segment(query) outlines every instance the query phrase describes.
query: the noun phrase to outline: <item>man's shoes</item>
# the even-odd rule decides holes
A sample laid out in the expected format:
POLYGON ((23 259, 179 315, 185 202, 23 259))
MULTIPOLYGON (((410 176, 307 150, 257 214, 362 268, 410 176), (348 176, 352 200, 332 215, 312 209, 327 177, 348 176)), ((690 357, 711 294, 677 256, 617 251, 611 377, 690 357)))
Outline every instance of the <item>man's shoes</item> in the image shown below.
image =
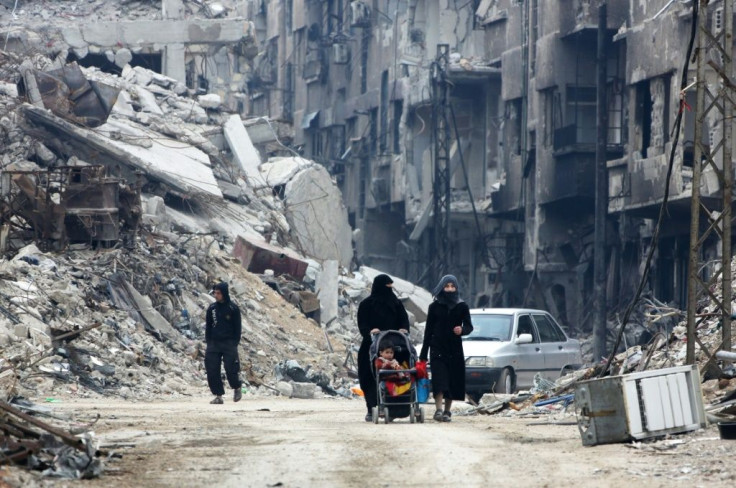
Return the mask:
POLYGON ((369 414, 366 414, 365 419, 366 422, 371 422, 373 421, 373 417, 371 413, 367 413, 369 414))
POLYGON ((434 415, 432 419, 438 422, 442 422, 443 420, 443 413, 441 410, 437 410, 434 415))
POLYGON ((242 387, 240 387, 235 389, 234 390, 233 401, 236 402, 240 401, 242 398, 242 387))
POLYGON ((211 404, 223 404, 224 402, 221 396, 218 396, 209 403, 211 404))
POLYGON ((445 422, 450 422, 451 420, 451 415, 452 415, 450 411, 445 411, 442 415, 442 421, 445 422))

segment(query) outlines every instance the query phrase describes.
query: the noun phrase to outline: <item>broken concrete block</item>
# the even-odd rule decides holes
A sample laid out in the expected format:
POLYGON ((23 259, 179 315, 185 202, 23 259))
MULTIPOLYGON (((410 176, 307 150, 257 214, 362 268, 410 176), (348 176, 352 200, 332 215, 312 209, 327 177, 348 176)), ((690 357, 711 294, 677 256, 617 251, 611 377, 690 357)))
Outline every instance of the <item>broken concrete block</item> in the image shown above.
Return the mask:
POLYGON ((154 73, 151 71, 139 66, 133 68, 135 74, 134 78, 136 85, 147 86, 152 82, 154 73))
POLYGON ((86 46, 85 46, 77 48, 73 48, 72 51, 77 58, 78 59, 84 59, 89 53, 89 48, 86 46))
POLYGON ((16 324, 13 330, 13 333, 18 340, 24 340, 28 338, 29 336, 29 326, 28 326, 24 324, 16 324))
POLYGON ((127 117, 135 117, 136 113, 132 105, 132 100, 128 92, 123 90, 119 94, 115 104, 111 111, 127 117))
POLYGON ((133 58, 133 54, 129 49, 125 48, 120 48, 115 54, 114 62, 118 67, 123 68, 131 62, 133 58))
POLYGON ((114 63, 115 61, 115 55, 113 51, 111 50, 106 50, 104 53, 107 59, 110 63, 114 63))
POLYGON ((41 142, 36 142, 35 147, 35 154, 41 161, 47 165, 51 163, 56 160, 56 155, 41 142))
POLYGON ((18 96, 18 89, 16 84, 0 81, 0 94, 1 94, 15 98, 19 97, 18 96))
POLYGON ((291 383, 283 381, 279 381, 276 385, 276 389, 280 392, 281 395, 291 399, 294 389, 291 383))
POLYGON ((320 260, 336 259, 343 267, 349 266, 353 258, 352 233, 347 214, 339 188, 335 185, 326 169, 321 166, 315 165, 297 173, 285 186, 286 217, 301 247, 307 255, 320 260), (326 219, 327 214, 332 218, 326 219))
POLYGON ((311 399, 315 398, 315 394, 318 386, 313 383, 291 382, 292 390, 291 398, 307 399, 311 399))
POLYGON ((141 87, 137 86, 133 88, 133 93, 135 94, 138 101, 141 105, 141 111, 160 115, 164 115, 164 113, 158 104, 155 97, 153 93, 141 87))
POLYGON ((209 94, 201 95, 198 97, 198 101, 201 106, 205 108, 215 109, 219 108, 222 104, 222 99, 219 94, 209 94))
POLYGON ((232 115, 226 122, 223 127, 224 134, 233 156, 234 160, 238 165, 245 175, 249 184, 254 188, 262 179, 259 170, 261 162, 260 155, 251 141, 239 115, 232 115))
POLYGON ((311 161, 303 158, 295 157, 279 158, 271 158, 268 162, 261 165, 260 172, 265 182, 268 186, 273 187, 284 185, 294 177, 298 172, 315 164, 311 161))

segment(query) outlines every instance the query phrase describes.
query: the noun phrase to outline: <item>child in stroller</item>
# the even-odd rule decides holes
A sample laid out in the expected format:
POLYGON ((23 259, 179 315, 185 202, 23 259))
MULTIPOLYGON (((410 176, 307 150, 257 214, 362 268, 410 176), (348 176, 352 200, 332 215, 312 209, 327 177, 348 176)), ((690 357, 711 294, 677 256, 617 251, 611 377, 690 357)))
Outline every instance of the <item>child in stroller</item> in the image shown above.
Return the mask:
POLYGON ((374 335, 370 350, 370 355, 377 387, 377 405, 372 412, 374 424, 378 422, 382 415, 386 424, 394 419, 409 417, 411 423, 424 422, 424 413, 417 400, 416 375, 415 365, 417 358, 416 350, 411 344, 407 335, 393 329, 374 335))

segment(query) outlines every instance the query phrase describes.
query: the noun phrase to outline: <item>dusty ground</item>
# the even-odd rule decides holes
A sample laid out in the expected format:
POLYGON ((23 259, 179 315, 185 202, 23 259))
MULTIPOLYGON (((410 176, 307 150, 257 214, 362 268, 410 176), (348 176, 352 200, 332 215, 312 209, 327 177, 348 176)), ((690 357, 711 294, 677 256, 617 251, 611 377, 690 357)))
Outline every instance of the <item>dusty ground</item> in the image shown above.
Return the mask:
POLYGON ((296 487, 429 486, 438 483, 447 486, 560 486, 583 482, 582 486, 613 487, 647 486, 652 487, 734 486, 736 441, 721 441, 715 428, 675 438, 675 448, 662 441, 655 444, 582 447, 576 426, 530 425, 547 419, 514 419, 487 416, 457 417, 449 424, 428 423, 411 425, 405 420, 388 425, 363 423, 363 402, 340 399, 306 400, 246 397, 240 404, 208 405, 209 398, 201 397, 169 402, 133 403, 112 400, 70 401, 54 405, 62 413, 74 411, 89 415, 102 414, 95 433, 122 458, 108 461, 106 474, 99 480, 43 482, 45 486, 122 487, 266 487, 273 486, 296 487))

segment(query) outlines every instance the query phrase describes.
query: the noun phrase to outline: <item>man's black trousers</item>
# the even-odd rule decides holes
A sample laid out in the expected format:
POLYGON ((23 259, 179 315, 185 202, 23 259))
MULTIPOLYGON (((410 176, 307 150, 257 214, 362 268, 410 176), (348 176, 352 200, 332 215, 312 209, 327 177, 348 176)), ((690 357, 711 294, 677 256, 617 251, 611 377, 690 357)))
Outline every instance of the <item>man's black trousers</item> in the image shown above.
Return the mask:
POLYGON ((231 342, 211 341, 207 343, 205 355, 205 366, 208 384, 213 395, 221 396, 225 393, 221 375, 221 363, 224 362, 226 377, 230 387, 234 389, 240 388, 242 383, 239 377, 240 365, 237 343, 231 342))

